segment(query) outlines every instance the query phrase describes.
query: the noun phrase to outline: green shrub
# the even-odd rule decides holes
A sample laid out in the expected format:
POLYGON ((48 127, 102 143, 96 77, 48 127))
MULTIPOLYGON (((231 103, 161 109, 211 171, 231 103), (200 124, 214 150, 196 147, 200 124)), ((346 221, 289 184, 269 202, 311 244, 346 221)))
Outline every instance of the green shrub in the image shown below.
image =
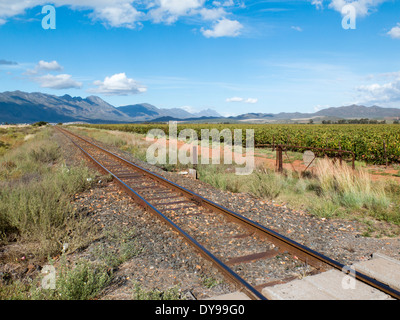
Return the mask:
POLYGON ((90 300, 97 296, 110 282, 112 278, 112 273, 108 271, 106 267, 92 263, 86 260, 79 260, 75 266, 71 267, 63 260, 61 264, 55 268, 56 272, 55 285, 55 289, 44 289, 39 286, 32 295, 32 299, 59 300, 90 300))
POLYGON ((32 126, 35 127, 39 127, 44 126, 48 124, 48 122, 42 121, 38 121, 40 122, 33 123, 32 126))
POLYGON ((90 187, 94 176, 85 166, 67 168, 62 164, 58 145, 51 140, 50 128, 42 131, 24 144, 8 153, 0 162, 0 240, 4 240, 12 233, 18 235, 20 239, 38 243, 39 254, 46 258, 49 254, 56 254, 60 251, 63 241, 70 242, 77 247, 88 241, 91 228, 87 218, 73 212, 71 201, 73 195, 90 187))
POLYGON ((171 288, 166 290, 167 291, 162 291, 158 289, 148 290, 143 289, 139 284, 135 283, 134 282, 133 299, 136 300, 179 300, 180 296, 179 289, 176 287, 171 288))

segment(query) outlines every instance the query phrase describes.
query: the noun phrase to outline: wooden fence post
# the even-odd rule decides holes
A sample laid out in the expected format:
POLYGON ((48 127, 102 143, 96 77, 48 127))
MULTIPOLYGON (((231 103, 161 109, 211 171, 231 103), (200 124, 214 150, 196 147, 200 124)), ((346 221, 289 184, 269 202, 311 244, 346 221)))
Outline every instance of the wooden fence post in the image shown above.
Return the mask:
POLYGON ((283 161, 282 150, 282 146, 280 145, 278 145, 276 149, 276 161, 277 171, 281 173, 282 171, 283 173, 283 161))
POLYGON ((384 154, 386 166, 386 170, 388 166, 388 160, 386 146, 385 139, 383 142, 384 150, 384 154))

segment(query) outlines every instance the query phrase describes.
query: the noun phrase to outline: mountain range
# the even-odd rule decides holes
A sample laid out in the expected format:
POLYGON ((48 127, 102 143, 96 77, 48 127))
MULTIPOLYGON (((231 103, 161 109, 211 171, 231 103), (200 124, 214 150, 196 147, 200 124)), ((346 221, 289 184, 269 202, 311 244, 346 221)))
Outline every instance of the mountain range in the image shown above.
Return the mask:
POLYGON ((314 113, 301 113, 297 112, 293 113, 286 113, 284 112, 276 114, 264 113, 249 113, 233 117, 242 120, 256 119, 260 120, 264 119, 271 120, 294 120, 292 121, 301 120, 306 120, 318 118, 325 119, 329 118, 338 119, 361 119, 363 118, 374 119, 395 118, 400 117, 400 109, 396 108, 386 108, 375 106, 368 107, 360 105, 349 105, 351 106, 333 107, 320 110, 314 113))
POLYGON ((191 113, 180 108, 164 109, 160 109, 147 103, 125 106, 118 108, 113 106, 96 96, 90 96, 86 98, 76 97, 72 97, 69 95, 57 96, 36 92, 30 93, 19 91, 8 92, 0 93, 0 123, 30 123, 40 121, 53 122, 75 122, 80 121, 92 123, 123 122, 137 122, 150 121, 158 118, 167 117, 181 119, 207 117, 222 117, 218 113, 210 109, 204 110, 198 113, 191 113))
POLYGON ((287 113, 283 112, 278 114, 264 113, 248 113, 233 117, 228 118, 234 121, 258 123, 308 123, 311 118, 314 123, 320 123, 325 120, 336 121, 344 119, 348 120, 353 119, 364 119, 389 120, 400 119, 400 108, 386 108, 375 106, 368 107, 360 105, 350 105, 348 106, 326 108, 313 113, 299 113, 301 112, 287 113))
POLYGON ((221 118, 222 116, 218 113, 211 109, 207 109, 197 113, 191 113, 183 109, 179 108, 164 109, 160 109, 150 104, 146 103, 141 103, 143 104, 138 104, 118 107, 118 110, 124 113, 130 117, 135 119, 135 121, 151 121, 155 119, 163 118, 184 119, 196 118, 207 117, 212 117, 221 118))
POLYGON ((57 96, 37 92, 31 93, 18 91, 0 93, 0 123, 31 123, 39 121, 43 121, 56 123, 61 122, 118 123, 151 122, 163 122, 171 120, 202 122, 241 122, 282 123, 305 122, 313 118, 316 122, 324 120, 355 119, 367 118, 372 119, 388 119, 400 118, 400 108, 384 108, 377 106, 368 107, 359 105, 354 105, 339 107, 333 107, 320 110, 314 113, 280 113, 276 114, 268 113, 248 113, 231 117, 223 117, 212 109, 207 109, 197 113, 192 113, 180 108, 162 109, 146 103, 115 107, 96 96, 90 96, 86 98, 73 97, 69 95, 57 96))

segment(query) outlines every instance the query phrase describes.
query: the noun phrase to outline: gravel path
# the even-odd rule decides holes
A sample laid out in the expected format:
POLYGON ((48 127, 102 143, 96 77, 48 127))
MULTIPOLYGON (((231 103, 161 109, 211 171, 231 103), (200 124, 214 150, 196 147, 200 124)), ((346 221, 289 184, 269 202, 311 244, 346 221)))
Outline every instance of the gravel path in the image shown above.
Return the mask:
MULTIPOLYGON (((234 291, 235 288, 223 281, 216 270, 173 232, 165 229, 164 225, 151 215, 145 212, 124 194, 117 189, 113 182, 103 182, 95 188, 78 196, 74 205, 80 210, 86 210, 105 229, 113 227, 119 228, 122 232, 128 228, 134 228, 138 245, 142 249, 141 253, 119 266, 115 273, 115 279, 104 295, 103 299, 132 299, 133 280, 147 288, 165 290, 177 285, 181 289, 182 295, 189 299, 193 297, 200 299, 234 291), (213 286, 209 289, 205 284, 211 280, 213 286)), ((274 202, 257 199, 247 194, 236 194, 218 190, 203 182, 193 180, 175 173, 167 172, 134 159, 131 154, 123 152, 118 149, 102 145, 127 159, 155 172, 174 182, 194 191, 207 198, 245 216, 294 240, 345 264, 350 264, 370 258, 371 254, 378 251, 400 260, 400 238, 366 238, 362 236, 365 225, 353 221, 324 219, 314 217, 303 211, 295 211, 274 202)), ((57 132, 56 137, 63 149, 68 163, 72 164, 83 157, 65 137, 57 132)), ((85 256, 93 259, 94 248, 100 244, 96 243, 74 257, 85 256)))
MULTIPOLYGON (((208 261, 204 259, 179 237, 177 233, 165 228, 165 225, 151 214, 143 210, 114 183, 103 181, 95 187, 84 193, 77 195, 74 204, 75 208, 81 212, 85 212, 93 218, 103 230, 112 230, 117 233, 122 233, 128 230, 134 230, 136 245, 140 253, 117 267, 114 271, 114 280, 104 293, 101 299, 132 299, 132 294, 136 283, 146 290, 157 290, 164 291, 175 287, 179 289, 182 297, 186 299, 201 299, 232 292, 236 290, 234 286, 226 282, 216 269, 208 261)), ((63 148, 64 157, 68 165, 75 165, 84 159, 81 152, 62 134, 56 132, 56 138, 63 148)), ((96 260, 100 254, 98 248, 111 245, 107 239, 101 239, 93 244, 83 251, 68 256, 70 261, 82 258, 87 258, 91 260, 96 260)))

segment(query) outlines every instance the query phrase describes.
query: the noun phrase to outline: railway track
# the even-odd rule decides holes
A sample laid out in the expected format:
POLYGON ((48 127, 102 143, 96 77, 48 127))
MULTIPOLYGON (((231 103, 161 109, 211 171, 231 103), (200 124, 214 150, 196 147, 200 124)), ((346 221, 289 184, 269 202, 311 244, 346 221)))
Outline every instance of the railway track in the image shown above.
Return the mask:
MULTIPOLYGON (((298 243, 235 212, 217 204, 165 178, 122 158, 115 154, 63 128, 55 127, 69 138, 72 142, 102 173, 112 175, 115 182, 146 210, 153 213, 170 227, 176 231, 189 243, 196 248, 201 255, 212 262, 214 266, 218 268, 228 280, 234 282, 239 289, 252 299, 257 300, 267 300, 260 291, 265 287, 288 282, 297 277, 292 276, 280 278, 271 282, 257 283, 256 278, 261 279, 270 264, 279 264, 279 259, 286 258, 282 267, 282 274, 287 274, 286 269, 290 266, 302 268, 302 277, 317 274, 332 269, 351 271, 344 265, 328 257, 298 243), (214 231, 208 231, 211 224, 214 231)), ((387 285, 359 272, 355 273, 356 279, 387 294, 396 299, 400 299, 400 293, 387 285)))

